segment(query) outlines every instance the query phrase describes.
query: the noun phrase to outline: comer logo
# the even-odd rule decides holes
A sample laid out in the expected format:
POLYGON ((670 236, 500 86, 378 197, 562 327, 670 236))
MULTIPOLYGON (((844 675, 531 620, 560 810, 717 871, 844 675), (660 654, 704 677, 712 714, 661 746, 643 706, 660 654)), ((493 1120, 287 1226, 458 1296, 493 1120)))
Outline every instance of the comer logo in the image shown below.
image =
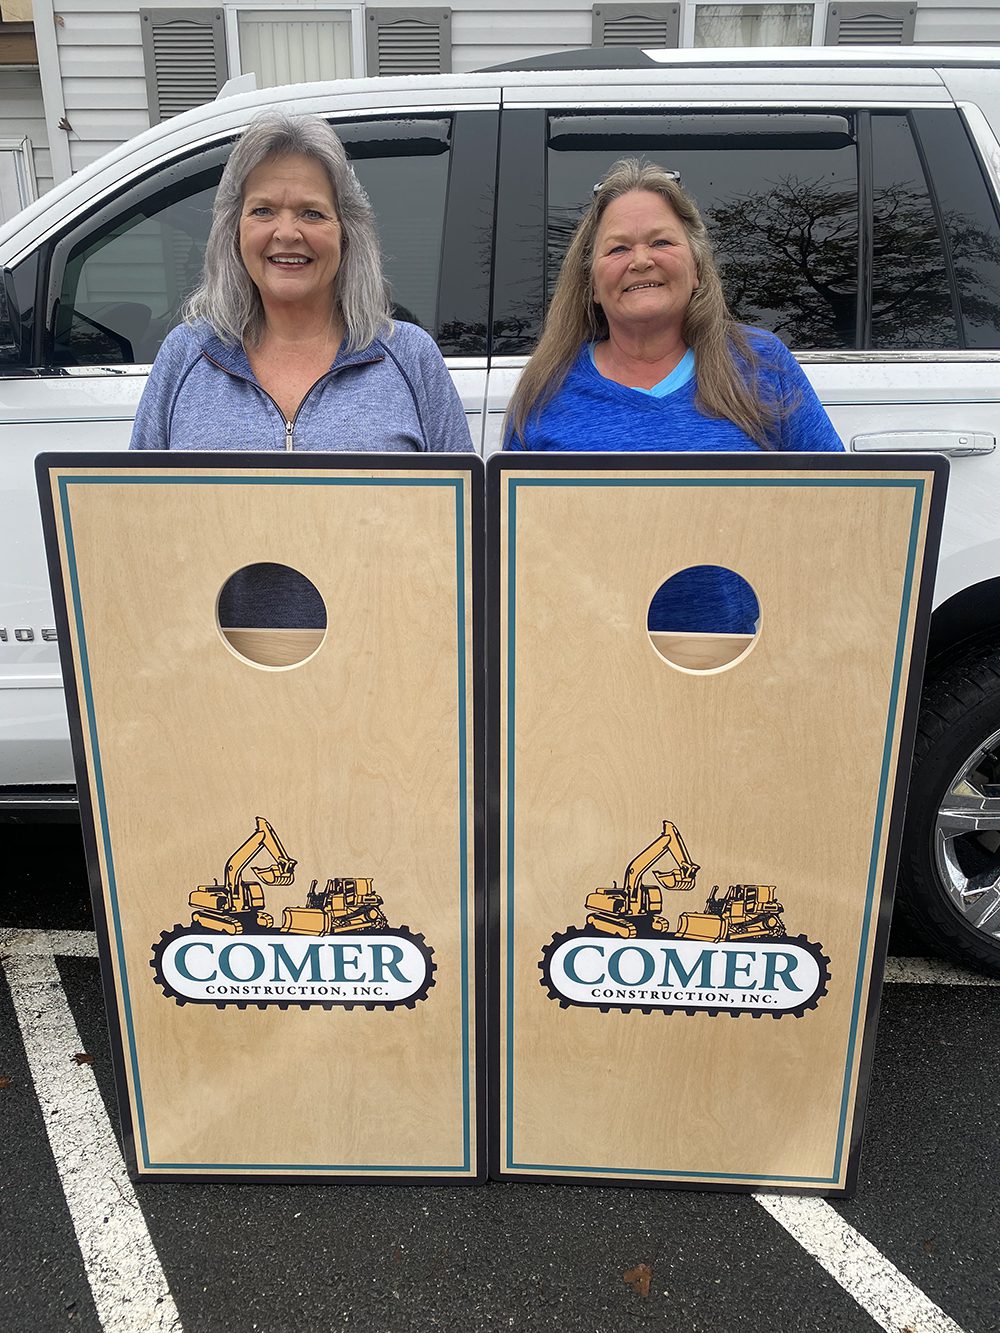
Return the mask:
POLYGON ((702 911, 688 910, 666 917, 664 893, 681 895, 694 891, 700 866, 692 860, 680 832, 672 822, 663 819, 661 832, 628 862, 621 880, 594 889, 585 896, 586 926, 555 934, 541 953, 542 983, 563 1008, 574 1005, 610 1010, 674 1011, 786 1016, 800 1016, 826 993, 830 962, 819 946, 802 935, 788 936, 776 885, 742 882, 723 889, 713 884, 702 911))
POLYGON ((421 939, 403 930, 376 934, 342 935, 335 939, 282 938, 263 934, 247 934, 234 938, 183 928, 164 936, 153 957, 160 986, 180 1003, 343 1006, 390 1007, 401 1004, 411 1008, 433 985, 430 952, 421 939))
POLYGON ((826 987, 826 962, 817 947, 800 938, 771 943, 721 943, 707 946, 684 940, 632 940, 626 943, 581 932, 555 939, 542 960, 543 979, 552 997, 566 1005, 581 1005, 602 1010, 621 1009, 749 1012, 797 1015, 814 1006, 826 987))
POLYGON ((421 934, 389 924, 384 899, 370 876, 342 875, 313 879, 302 903, 282 908, 280 923, 266 902, 265 891, 293 885, 297 865, 267 817, 257 815, 253 832, 228 856, 221 878, 198 884, 187 893, 192 922, 162 933, 149 960, 159 987, 178 1004, 197 1003, 227 1007, 318 1007, 413 1008, 435 984, 432 952, 421 934))

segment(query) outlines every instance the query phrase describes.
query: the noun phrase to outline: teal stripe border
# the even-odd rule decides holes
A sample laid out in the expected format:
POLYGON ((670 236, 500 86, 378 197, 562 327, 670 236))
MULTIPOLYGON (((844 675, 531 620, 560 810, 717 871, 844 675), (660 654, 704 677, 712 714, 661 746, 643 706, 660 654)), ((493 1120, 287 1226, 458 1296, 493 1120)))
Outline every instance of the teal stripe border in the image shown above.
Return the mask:
POLYGON ((326 1170, 355 1173, 471 1174, 472 1097, 469 1049, 470 1014, 469 925, 468 737, 471 726, 467 685, 467 605, 466 601, 465 478, 333 477, 150 476, 109 474, 59 478, 59 494, 69 579, 70 608, 79 646, 79 670, 83 693, 81 721, 90 739, 97 802, 98 832, 104 852, 114 935, 112 943, 121 979, 129 1067, 133 1078, 143 1168, 147 1170, 199 1170, 301 1172, 312 1178, 326 1170), (459 744, 459 816, 462 997, 462 1064, 463 1162, 457 1165, 322 1163, 245 1163, 157 1162, 150 1159, 120 912, 119 896, 109 829, 101 752, 94 707, 90 665, 69 500, 69 486, 169 485, 180 486, 224 485, 390 487, 450 488, 454 492, 456 539, 456 614, 459 744))
POLYGON ((561 1173, 592 1177, 642 1177, 682 1180, 702 1179, 733 1183, 750 1182, 780 1186, 827 1186, 838 1185, 847 1138, 852 1069, 860 1035, 865 953, 875 923, 878 859, 890 796, 892 742, 902 695, 907 623, 912 602, 925 483, 922 478, 903 479, 777 478, 765 477, 545 478, 510 475, 507 479, 508 512, 507 593, 508 648, 506 661, 507 693, 506 766, 507 778, 506 837, 507 863, 506 892, 506 1061, 505 1170, 561 1173), (641 1168, 618 1168, 517 1161, 514 1151, 514 978, 516 971, 514 924, 515 872, 515 758, 517 493, 522 487, 691 488, 732 487, 886 489, 912 491, 911 522, 897 629, 893 670, 885 729, 876 809, 870 848, 865 904, 856 962, 851 1018, 842 1087, 834 1165, 829 1177, 786 1176, 641 1168))

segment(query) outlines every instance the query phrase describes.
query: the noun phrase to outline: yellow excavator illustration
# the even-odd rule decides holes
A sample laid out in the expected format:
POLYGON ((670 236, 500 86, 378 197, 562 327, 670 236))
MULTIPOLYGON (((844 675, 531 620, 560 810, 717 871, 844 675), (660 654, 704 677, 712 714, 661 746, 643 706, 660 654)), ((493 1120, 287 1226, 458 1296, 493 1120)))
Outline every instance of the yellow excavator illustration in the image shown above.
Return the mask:
MULTIPOLYGON (((265 817, 257 816, 255 832, 230 856, 225 868, 223 884, 201 885, 189 893, 189 905, 193 908, 192 925, 231 935, 274 929, 274 918, 266 909, 262 884, 278 887, 293 884, 296 860, 288 856, 278 835, 265 817), (256 855, 265 851, 272 859, 271 865, 251 867, 256 855), (252 867, 258 879, 245 878, 243 873, 252 867)), ((304 906, 284 908, 280 932, 298 935, 320 935, 389 929, 381 896, 374 891, 372 878, 340 877, 328 879, 321 891, 313 878, 304 906)))
POLYGON ((305 907, 284 908, 281 932, 293 934, 318 935, 388 929, 388 922, 382 910, 383 898, 374 891, 372 878, 339 877, 327 880, 324 890, 318 890, 318 881, 314 879, 307 894, 305 907))
POLYGON ((717 885, 713 885, 703 912, 680 913, 676 930, 670 931, 668 919, 661 915, 663 906, 662 890, 692 891, 700 867, 692 861, 677 827, 665 819, 661 834, 631 860, 626 869, 623 887, 599 888, 586 896, 587 925, 603 933, 626 938, 668 934, 675 938, 712 942, 749 938, 782 938, 787 934, 781 915, 784 905, 776 899, 776 885, 732 884, 723 895, 717 885), (664 872, 652 868, 668 851, 676 862, 676 868, 664 872), (660 887, 646 884, 642 876, 651 871, 660 887))
POLYGON ((588 911, 587 924, 604 933, 625 938, 634 938, 639 935, 668 933, 668 921, 662 915, 662 889, 688 891, 694 888, 699 866, 691 860, 680 834, 673 824, 664 819, 661 834, 628 863, 622 887, 600 888, 588 894, 585 905, 588 911), (676 869, 665 871, 653 870, 654 866, 668 851, 676 863, 676 869), (644 875, 650 871, 657 881, 659 888, 644 883, 644 875))
POLYGON ((189 894, 189 905, 196 909, 192 915, 192 924, 228 934, 240 934, 273 927, 273 917, 265 909, 264 893, 260 883, 252 879, 244 879, 243 874, 260 852, 265 851, 272 859, 272 864, 256 868, 256 874, 263 883, 272 886, 287 886, 293 882, 296 861, 288 856, 277 835, 266 818, 257 816, 255 832, 227 859, 223 884, 201 885, 189 894))

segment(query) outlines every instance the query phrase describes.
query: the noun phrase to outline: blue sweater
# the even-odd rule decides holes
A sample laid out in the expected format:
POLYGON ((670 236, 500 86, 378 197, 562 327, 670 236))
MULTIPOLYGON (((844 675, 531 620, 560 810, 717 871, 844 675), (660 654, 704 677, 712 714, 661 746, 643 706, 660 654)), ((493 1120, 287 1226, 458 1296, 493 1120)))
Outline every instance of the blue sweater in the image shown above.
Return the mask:
MULTIPOLYGON (((548 451, 696 451, 701 452, 758 451, 760 446, 732 422, 707 417, 695 407, 696 373, 672 392, 657 396, 625 387, 602 376, 593 363, 588 345, 583 346, 556 396, 529 419, 523 437, 508 442, 509 447, 548 451)), ((700 565, 679 572, 655 594, 649 610, 648 626, 651 630, 703 632, 753 633, 760 613, 756 597, 742 576, 716 566, 700 565)), ((785 406, 773 443, 778 450, 807 451, 842 451, 843 445, 800 366, 778 337, 760 330, 746 330, 760 359, 758 387, 763 398, 785 406)))
MULTIPOLYGON (((584 345, 557 395, 528 421, 523 439, 515 440, 514 447, 552 451, 756 451, 760 446, 732 422, 704 416, 695 405, 697 374, 673 392, 657 398, 605 379, 593 364, 588 347, 584 345)), ((760 359, 759 388, 762 397, 786 407, 774 444, 777 449, 799 451, 841 451, 843 446, 813 389, 797 361, 778 338, 761 330, 746 330, 760 359)))
POLYGON ((281 411, 258 383, 242 347, 227 347, 206 324, 178 326, 167 336, 155 360, 135 417, 131 449, 241 450, 286 450, 288 438, 296 451, 418 451, 467 452, 473 447, 461 402, 437 346, 426 332, 414 325, 396 321, 393 333, 354 353, 341 349, 329 371, 308 391, 289 429, 281 411))

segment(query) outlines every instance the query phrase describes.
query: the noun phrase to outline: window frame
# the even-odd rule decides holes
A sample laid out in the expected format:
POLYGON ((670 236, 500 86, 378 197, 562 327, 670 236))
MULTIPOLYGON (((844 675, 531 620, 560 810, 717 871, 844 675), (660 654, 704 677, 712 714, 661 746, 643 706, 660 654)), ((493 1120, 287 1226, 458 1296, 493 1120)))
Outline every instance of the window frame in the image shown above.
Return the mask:
MULTIPOLYGON (((184 151, 148 166, 143 172, 105 192, 32 249, 26 261, 38 266, 34 315, 32 320, 30 361, 0 368, 0 379, 27 373, 45 375, 148 375, 150 362, 118 362, 57 365, 53 359, 52 339, 55 301, 61 296, 68 256, 85 234, 163 189, 170 179, 197 175, 197 161, 233 145, 240 131, 233 129, 188 146, 184 151)), ((380 111, 325 110, 318 113, 336 131, 343 125, 403 120, 436 120, 446 117, 451 121, 450 154, 460 153, 462 161, 478 169, 454 171, 455 156, 449 164, 442 229, 442 262, 436 288, 438 329, 428 330, 437 341, 446 315, 455 313, 455 291, 461 292, 482 316, 482 350, 441 352, 450 361, 484 360, 490 354, 492 271, 488 272, 475 293, 462 266, 468 267, 468 253, 446 265, 444 237, 463 233, 462 212, 470 198, 482 199, 487 182, 492 187, 496 180, 500 109, 449 103, 441 109, 390 107, 380 111)), ((497 216, 495 197, 490 203, 490 255, 495 252, 497 216)))
POLYGON ((804 348, 789 339, 789 348, 802 363, 866 364, 996 362, 1000 353, 1000 328, 989 326, 990 345, 978 332, 974 343, 970 337, 963 297, 956 280, 953 235, 943 217, 941 183, 921 155, 921 175, 934 211, 935 231, 942 248, 944 274, 955 317, 955 339, 926 346, 878 347, 872 345, 874 282, 874 161, 871 124, 875 116, 900 116, 909 119, 918 153, 922 155, 922 140, 914 125, 915 116, 947 116, 962 132, 983 191, 982 199, 997 227, 989 233, 1000 237, 1000 194, 988 159, 993 136, 982 112, 972 103, 949 104, 894 98, 881 103, 849 97, 814 103, 791 102, 776 106, 740 101, 717 105, 643 102, 591 103, 549 98, 544 105, 509 105, 504 108, 498 182, 491 346, 492 367, 498 371, 524 366, 536 342, 544 313, 547 272, 546 220, 548 211, 546 154, 549 119, 553 116, 593 117, 620 114, 701 114, 766 111, 766 115, 826 113, 854 117, 856 129, 858 192, 858 281, 856 323, 853 345, 840 348, 804 348), (534 307, 541 313, 533 325, 523 318, 524 309, 534 321, 534 307))
MULTIPOLYGON (((708 118, 714 115, 762 114, 768 117, 828 115, 847 117, 857 123, 862 108, 835 101, 812 104, 703 104, 569 103, 548 102, 544 107, 505 107, 503 116, 494 273, 494 295, 491 351, 495 364, 506 365, 509 358, 527 358, 539 335, 556 275, 548 270, 547 233, 549 204, 547 151, 549 144, 549 125, 552 117, 656 116, 685 115, 708 118), (520 285, 528 289, 519 296, 541 312, 534 326, 517 330, 515 316, 521 307, 511 298, 520 285), (517 190, 510 189, 510 181, 517 181, 517 190), (513 257, 520 248, 521 263, 513 257), (533 270, 524 278, 525 269, 533 270)), ((856 154, 859 205, 858 210, 857 285, 854 340, 851 346, 800 349, 790 340, 791 351, 815 359, 852 357, 867 354, 858 344, 858 322, 864 284, 870 281, 862 266, 862 187, 860 177, 863 164, 859 142, 856 154)))
POLYGON ((34 163, 32 142, 28 136, 9 136, 0 138, 0 153, 11 153, 20 197, 19 211, 38 198, 37 181, 34 163))
MULTIPOLYGON (((682 6, 679 48, 694 48, 696 12, 700 6, 710 4, 722 4, 736 7, 741 0, 682 0, 682 6)), ((824 41, 828 9, 830 0, 788 0, 789 3, 811 3, 813 10, 813 21, 809 47, 825 46, 824 41)), ((745 0, 746 3, 757 3, 763 0, 745 0)), ((789 46, 789 50, 798 49, 789 46)), ((750 47, 741 49, 752 50, 750 47)))
POLYGON ((43 374, 87 373, 148 374, 152 362, 130 361, 62 365, 54 360, 53 350, 55 308, 61 296, 69 256, 89 227, 92 235, 94 226, 124 215, 147 199, 155 197, 174 179, 188 179, 198 173, 197 161, 201 158, 201 170, 205 169, 210 158, 223 149, 231 150, 238 136, 237 132, 228 132, 205 142, 191 146, 178 156, 152 166, 126 185, 106 191, 83 213, 74 217, 70 224, 48 239, 42 248, 43 257, 39 267, 39 301, 37 308, 34 348, 37 366, 43 374))
MULTIPOLYGON (((342 0, 338 3, 332 3, 328 0, 297 0, 296 4, 288 8, 290 18, 305 14, 349 14, 351 25, 351 78, 364 77, 367 73, 367 64, 365 32, 365 0, 342 0)), ((264 0, 238 0, 238 3, 225 3, 224 8, 224 21, 227 53, 232 78, 244 74, 241 60, 239 30, 239 17, 241 13, 257 11, 271 11, 282 8, 281 4, 264 0)))

